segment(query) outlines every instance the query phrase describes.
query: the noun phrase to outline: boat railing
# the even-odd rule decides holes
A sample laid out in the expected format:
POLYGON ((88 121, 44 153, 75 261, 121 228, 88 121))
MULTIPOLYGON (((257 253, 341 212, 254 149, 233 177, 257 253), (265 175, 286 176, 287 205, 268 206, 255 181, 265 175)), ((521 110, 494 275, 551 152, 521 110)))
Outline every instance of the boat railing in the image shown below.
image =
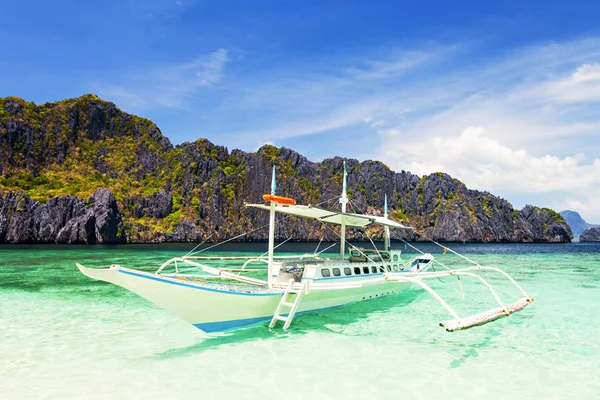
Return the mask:
MULTIPOLYGON (((179 269, 178 261, 187 264, 193 264, 198 267, 197 261, 245 261, 241 268, 224 268, 220 267, 215 269, 222 270, 236 271, 245 270, 248 265, 255 262, 268 263, 268 257, 262 255, 257 257, 239 256, 190 256, 174 257, 163 263, 155 273, 160 274, 164 269, 172 264, 174 267, 177 274, 179 269)), ((314 259, 318 260, 322 259, 318 255, 308 254, 303 255, 279 256, 274 256, 273 259, 280 260, 295 260, 314 259)), ((204 267, 214 273, 215 268, 204 264, 200 264, 204 267)), ((264 270, 261 268, 252 268, 253 271, 258 270, 264 270)), ((199 268, 206 269, 201 267, 199 268)))
MULTIPOLYGON (((230 279, 258 285, 264 285, 268 282, 264 280, 242 275, 244 273, 260 271, 265 271, 269 268, 247 268, 251 263, 259 263, 268 264, 268 257, 264 256, 255 257, 233 256, 184 256, 182 257, 175 257, 168 260, 159 267, 155 274, 168 275, 163 273, 167 267, 174 267, 175 274, 167 274, 170 276, 183 276, 180 272, 180 264, 182 263, 195 269, 200 269, 209 275, 201 275, 185 274, 185 276, 191 277, 193 276, 205 278, 230 279), (245 261, 240 268, 228 268, 211 266, 201 261, 245 261)), ((309 254, 305 254, 300 256, 274 256, 274 260, 298 260, 298 261, 310 259, 315 260, 322 260, 318 255, 309 254)))

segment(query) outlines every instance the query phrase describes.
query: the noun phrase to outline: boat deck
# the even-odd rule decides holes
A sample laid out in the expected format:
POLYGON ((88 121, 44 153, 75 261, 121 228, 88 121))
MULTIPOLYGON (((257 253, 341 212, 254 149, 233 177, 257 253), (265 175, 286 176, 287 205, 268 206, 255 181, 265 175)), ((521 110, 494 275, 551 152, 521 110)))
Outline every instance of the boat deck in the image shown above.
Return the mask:
POLYGON ((175 276, 169 275, 163 275, 163 277, 177 280, 189 284, 215 290, 234 292, 248 293, 259 294, 278 293, 282 290, 271 290, 266 286, 257 285, 240 282, 227 281, 207 279, 202 279, 194 277, 186 277, 182 275, 175 276))

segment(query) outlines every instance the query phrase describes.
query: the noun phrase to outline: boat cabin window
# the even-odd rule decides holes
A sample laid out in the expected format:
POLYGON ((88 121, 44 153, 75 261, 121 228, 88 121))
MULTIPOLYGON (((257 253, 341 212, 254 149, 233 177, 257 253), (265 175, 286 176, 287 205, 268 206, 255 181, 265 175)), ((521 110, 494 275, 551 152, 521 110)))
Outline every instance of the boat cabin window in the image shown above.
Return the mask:
POLYGON ((364 255, 362 251, 356 249, 352 249, 351 251, 350 249, 350 254, 349 261, 352 262, 363 262, 367 261, 367 259, 365 255, 364 255))
POLYGON ((398 271, 398 266, 397 265, 393 265, 393 271, 398 271))
POLYGON ((333 268, 333 275, 336 276, 340 276, 341 274, 340 269, 338 268, 333 268))
POLYGON ((365 262, 370 261, 374 262, 387 261, 391 260, 391 256, 389 252, 372 249, 351 249, 349 253, 350 253, 349 262, 365 262))
POLYGON ((395 254, 393 256, 393 261, 396 262, 398 261, 398 256, 399 255, 395 254))
POLYGON ((369 268, 370 267, 366 266, 362 268, 364 269, 363 270, 364 274, 369 274, 369 268))
POLYGON ((388 265, 386 267, 387 272, 391 272, 391 267, 392 266, 388 265))
POLYGON ((361 270, 360 267, 354 267, 354 274, 357 275, 361 274, 361 270))
POLYGON ((412 266, 418 265, 417 264, 417 263, 422 264, 426 264, 430 262, 430 260, 424 259, 418 259, 413 261, 412 266))
POLYGON ((345 267, 344 270, 344 274, 347 276, 352 275, 352 273, 351 268, 347 267, 345 267))
POLYGON ((330 277, 330 273, 329 269, 323 268, 322 270, 321 268, 321 273, 322 277, 330 277))
POLYGON ((377 273, 377 268, 376 266, 372 266, 371 268, 371 272, 373 273, 377 273))

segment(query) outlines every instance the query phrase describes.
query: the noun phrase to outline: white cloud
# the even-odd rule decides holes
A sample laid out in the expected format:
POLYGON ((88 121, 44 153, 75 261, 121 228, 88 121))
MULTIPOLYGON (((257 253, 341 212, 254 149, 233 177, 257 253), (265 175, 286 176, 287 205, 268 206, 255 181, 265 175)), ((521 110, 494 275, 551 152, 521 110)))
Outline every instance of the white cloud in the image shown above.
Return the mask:
POLYGON ((133 111, 162 107, 171 108, 184 108, 189 97, 201 90, 220 83, 224 76, 224 72, 229 59, 227 49, 219 49, 211 53, 198 57, 191 61, 159 68, 138 71, 125 78, 126 84, 111 84, 93 83, 94 90, 102 97, 113 101, 123 108, 133 111))
POLYGON ((484 134, 484 129, 480 127, 469 127, 457 136, 444 138, 438 137, 431 139, 427 138, 406 142, 401 146, 390 148, 385 152, 385 159, 398 159, 393 166, 399 169, 406 169, 419 174, 426 174, 437 171, 447 172, 466 181, 472 187, 484 190, 490 190, 509 187, 520 192, 551 192, 563 190, 581 191, 600 184, 600 163, 598 159, 592 163, 582 164, 573 156, 559 157, 548 155, 537 157, 530 154, 525 149, 513 149, 503 145, 484 134))
POLYGON ((227 50, 223 49, 219 49, 211 54, 208 60, 195 60, 188 68, 196 71, 195 75, 198 79, 198 84, 202 86, 210 85, 218 83, 224 76, 223 72, 226 64, 229 60, 227 50))
POLYGON ((589 81, 600 81, 600 64, 584 64, 575 71, 572 75, 572 82, 579 83, 589 81))
POLYGON ((490 191, 497 194, 504 193, 519 193, 521 198, 527 198, 527 194, 546 193, 549 198, 546 203, 537 205, 554 207, 559 210, 566 209, 573 209, 598 221, 598 204, 600 204, 600 158, 589 162, 580 162, 582 154, 562 157, 547 155, 536 157, 521 148, 510 148, 485 135, 484 129, 480 127, 469 127, 457 136, 415 139, 400 146, 388 147, 384 154, 386 160, 396 160, 390 167, 398 170, 402 169, 423 175, 438 171, 443 171, 462 180, 471 188, 490 191))
POLYGON ((554 83, 549 84, 548 90, 548 94, 558 100, 565 102, 574 102, 595 101, 600 100, 600 64, 584 64, 578 68, 567 78, 554 83))

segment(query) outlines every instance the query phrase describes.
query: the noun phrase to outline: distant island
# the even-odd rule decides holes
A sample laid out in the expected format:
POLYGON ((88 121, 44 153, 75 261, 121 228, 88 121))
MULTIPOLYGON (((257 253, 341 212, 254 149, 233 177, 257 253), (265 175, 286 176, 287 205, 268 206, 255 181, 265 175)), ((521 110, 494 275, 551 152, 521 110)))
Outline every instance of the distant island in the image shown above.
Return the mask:
MULTIPOLYGON (((267 223, 267 214, 244 207, 244 202, 260 202, 262 194, 269 192, 272 164, 278 168, 278 193, 295 198, 300 204, 320 204, 331 198, 330 207, 339 207, 335 200, 341 191, 343 161, 348 161, 348 193, 352 203, 351 211, 377 214, 382 212, 384 194, 388 196, 391 218, 410 225, 424 237, 442 241, 465 242, 538 242, 559 243, 570 242, 573 235, 563 216, 553 210, 529 205, 518 211, 507 201, 489 193, 469 189, 461 182, 441 172, 421 177, 405 171, 396 173, 379 161, 360 161, 338 157, 312 162, 291 149, 267 145, 252 153, 217 146, 205 139, 173 146, 152 121, 123 112, 112 103, 90 94, 53 103, 37 104, 15 97, 0 98, 0 243, 143 243, 196 241, 206 239, 216 241, 248 233, 237 240, 258 241, 267 240, 267 229, 258 229, 267 223)), ((279 226, 276 236, 281 239, 290 237, 296 240, 337 240, 336 233, 312 221, 288 217, 279 226)), ((397 239, 425 240, 412 232, 395 230, 392 236, 397 239)), ((349 240, 368 240, 365 232, 350 230, 349 240)), ((379 230, 366 232, 374 239, 382 237, 379 230)))
POLYGON ((593 227, 586 230, 580 235, 579 240, 581 242, 600 242, 600 227, 593 227))
POLYGON ((592 228, 600 227, 600 225, 591 224, 586 222, 581 216, 578 212, 570 210, 564 210, 559 213, 564 217, 564 218, 569 225, 572 231, 575 241, 586 241, 586 237, 590 237, 589 234, 585 236, 583 240, 580 239, 580 237, 583 233, 592 228))

